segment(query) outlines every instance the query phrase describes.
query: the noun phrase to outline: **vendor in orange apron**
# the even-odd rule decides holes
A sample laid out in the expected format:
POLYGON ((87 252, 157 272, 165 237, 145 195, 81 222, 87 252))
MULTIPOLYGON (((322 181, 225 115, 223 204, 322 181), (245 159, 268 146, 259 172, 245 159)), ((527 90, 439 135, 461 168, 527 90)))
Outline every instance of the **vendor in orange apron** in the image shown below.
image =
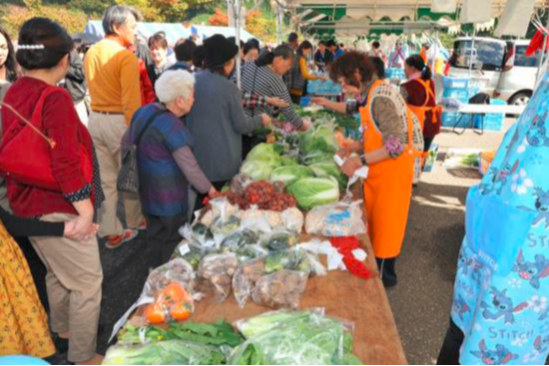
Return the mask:
POLYGON ((365 206, 368 222, 368 230, 384 285, 389 287, 397 284, 395 265, 396 258, 400 253, 405 233, 411 199, 414 170, 414 159, 420 152, 414 151, 412 141, 414 128, 412 114, 407 107, 398 89, 394 86, 377 79, 373 64, 367 61, 362 65, 358 54, 351 53, 342 57, 332 66, 331 78, 339 81, 346 92, 357 87, 365 98, 364 106, 360 109, 363 134, 363 142, 339 154, 347 157, 341 171, 350 176, 354 175, 355 171, 365 164, 369 166, 369 175, 364 184, 364 194, 365 206), (352 80, 353 75, 360 75, 359 87, 356 85, 359 80, 352 80), (357 153, 361 157, 348 157, 351 151, 357 153), (357 60, 346 60, 353 57, 357 60))
POLYGON ((436 135, 440 133, 441 125, 441 107, 436 104, 435 84, 432 78, 432 74, 430 69, 424 62, 420 55, 414 55, 407 58, 405 62, 405 71, 408 81, 401 86, 401 92, 410 109, 418 118, 422 126, 424 141, 424 152, 428 152, 431 145, 436 135))

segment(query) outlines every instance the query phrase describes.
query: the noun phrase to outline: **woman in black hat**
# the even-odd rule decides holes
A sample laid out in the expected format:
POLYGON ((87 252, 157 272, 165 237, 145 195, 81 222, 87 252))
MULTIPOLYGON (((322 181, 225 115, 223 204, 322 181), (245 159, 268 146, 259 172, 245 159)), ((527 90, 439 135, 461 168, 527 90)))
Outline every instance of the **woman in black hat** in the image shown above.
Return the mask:
MULTIPOLYGON (((214 35, 204 41, 205 61, 205 70, 196 75, 195 94, 195 103, 187 119, 187 125, 194 138, 194 153, 197 161, 207 177, 216 189, 221 190, 225 184, 237 174, 242 161, 242 135, 252 133, 256 127, 270 125, 270 117, 265 114, 259 114, 252 118, 246 116, 243 109, 241 93, 235 83, 228 79, 233 70, 238 52, 238 47, 221 35, 214 35)), ((201 208, 203 197, 198 194, 195 209, 201 208)))

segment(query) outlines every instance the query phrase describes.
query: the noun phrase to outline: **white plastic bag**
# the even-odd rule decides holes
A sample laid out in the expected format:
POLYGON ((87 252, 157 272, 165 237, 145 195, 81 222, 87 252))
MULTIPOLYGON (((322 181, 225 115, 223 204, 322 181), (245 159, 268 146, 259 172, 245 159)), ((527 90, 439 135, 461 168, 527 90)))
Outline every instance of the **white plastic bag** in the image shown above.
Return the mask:
POLYGON ((305 227, 308 234, 320 235, 328 237, 335 237, 361 235, 366 233, 367 229, 363 219, 361 203, 362 205, 362 200, 349 203, 343 201, 333 204, 316 207, 309 212, 306 217, 305 227))

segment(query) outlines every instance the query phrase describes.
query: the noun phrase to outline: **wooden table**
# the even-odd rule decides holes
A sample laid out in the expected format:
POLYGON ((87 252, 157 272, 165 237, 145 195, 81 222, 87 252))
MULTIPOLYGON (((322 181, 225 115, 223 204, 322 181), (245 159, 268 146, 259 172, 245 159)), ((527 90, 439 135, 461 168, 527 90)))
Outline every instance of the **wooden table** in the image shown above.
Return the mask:
MULTIPOLYGON (((330 271, 327 276, 310 278, 300 308, 325 307, 327 315, 352 321, 355 325, 355 340, 354 353, 366 364, 407 364, 406 359, 383 285, 379 278, 372 248, 368 238, 365 234, 360 239, 368 255, 367 266, 372 272, 372 278, 365 280, 342 271, 330 271)), ((256 305, 250 299, 243 310, 239 308, 232 294, 224 303, 216 303, 211 296, 197 304, 192 320, 200 322, 212 322, 222 317, 230 322, 245 318, 252 317, 270 310, 256 305)))

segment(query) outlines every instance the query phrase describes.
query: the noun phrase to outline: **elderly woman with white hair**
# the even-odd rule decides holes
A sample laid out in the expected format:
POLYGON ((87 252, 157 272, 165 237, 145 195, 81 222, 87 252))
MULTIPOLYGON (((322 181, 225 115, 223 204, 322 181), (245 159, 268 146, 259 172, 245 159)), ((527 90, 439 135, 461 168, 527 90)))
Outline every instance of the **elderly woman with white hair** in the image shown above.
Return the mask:
POLYGON ((159 265, 167 262, 181 239, 177 230, 188 221, 187 215, 189 184, 201 194, 215 195, 216 191, 199 166, 192 151, 193 139, 192 134, 180 118, 190 112, 194 102, 194 76, 184 70, 168 70, 161 75, 154 85, 159 102, 147 105, 138 110, 133 117, 131 125, 123 140, 123 151, 133 144, 137 145, 140 195, 143 211, 147 219, 147 234, 155 248, 159 265))

